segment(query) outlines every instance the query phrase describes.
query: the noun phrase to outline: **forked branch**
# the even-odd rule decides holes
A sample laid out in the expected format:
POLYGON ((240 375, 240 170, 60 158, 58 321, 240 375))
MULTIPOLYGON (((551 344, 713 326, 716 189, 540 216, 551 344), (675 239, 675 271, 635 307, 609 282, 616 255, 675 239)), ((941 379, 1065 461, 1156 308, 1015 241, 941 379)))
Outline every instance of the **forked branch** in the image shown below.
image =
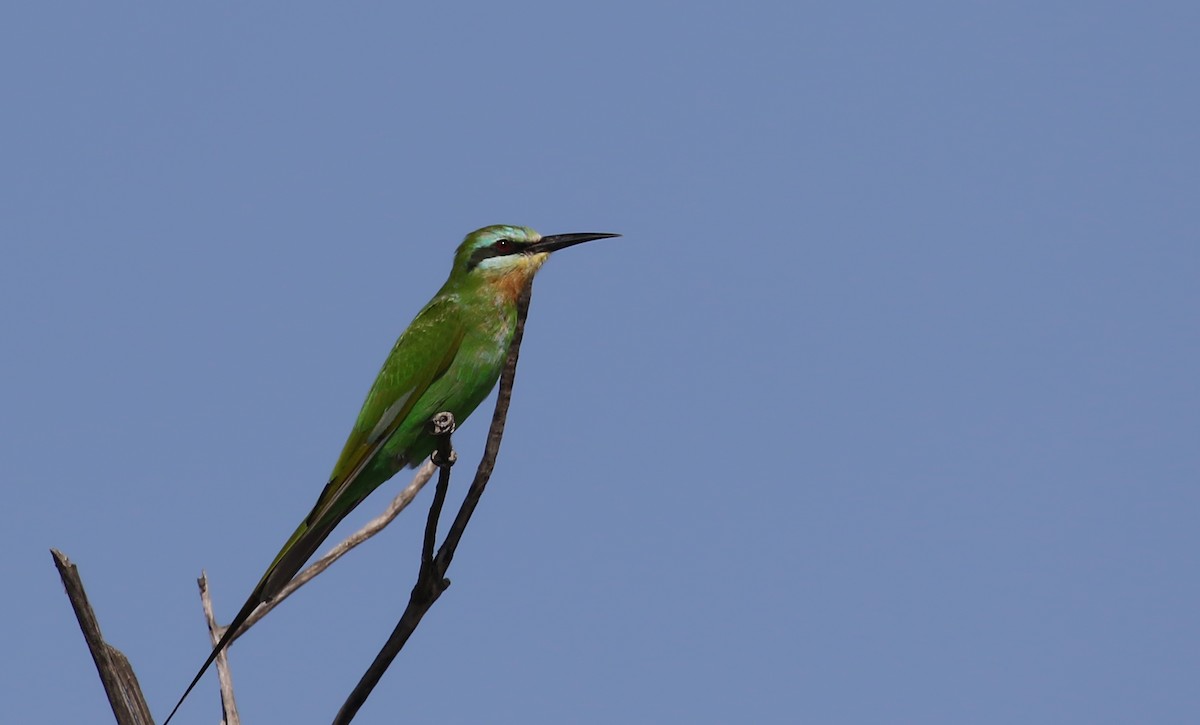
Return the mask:
POLYGON ((531 288, 527 286, 518 301, 516 325, 500 380, 496 404, 483 455, 471 485, 447 534, 436 555, 432 555, 432 547, 449 479, 450 467, 454 462, 448 431, 439 437, 439 448, 434 457, 440 468, 438 488, 428 516, 421 566, 407 606, 395 628, 334 719, 334 725, 346 725, 351 721, 427 612, 451 583, 445 576, 462 536, 491 476, 503 435, 530 298, 531 288))

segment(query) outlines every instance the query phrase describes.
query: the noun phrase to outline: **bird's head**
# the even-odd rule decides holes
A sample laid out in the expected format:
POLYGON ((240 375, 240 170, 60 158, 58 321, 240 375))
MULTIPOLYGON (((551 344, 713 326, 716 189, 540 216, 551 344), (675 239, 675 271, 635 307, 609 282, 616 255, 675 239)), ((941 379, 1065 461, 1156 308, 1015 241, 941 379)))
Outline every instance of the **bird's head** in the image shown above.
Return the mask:
POLYGON ((530 228, 510 225, 493 225, 471 232, 458 247, 450 282, 494 289, 498 295, 514 300, 552 252, 581 243, 621 235, 608 233, 577 233, 543 236, 530 228))

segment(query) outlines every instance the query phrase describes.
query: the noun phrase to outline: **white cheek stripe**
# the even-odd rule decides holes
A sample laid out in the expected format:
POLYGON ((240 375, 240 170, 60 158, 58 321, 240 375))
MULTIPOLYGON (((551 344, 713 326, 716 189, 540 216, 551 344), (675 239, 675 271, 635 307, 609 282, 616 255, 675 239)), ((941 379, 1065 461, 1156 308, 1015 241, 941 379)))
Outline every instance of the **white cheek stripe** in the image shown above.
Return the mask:
POLYGON ((478 267, 487 271, 504 271, 509 270, 518 266, 519 262, 514 261, 514 255, 504 256, 491 257, 484 259, 479 262, 478 267))
POLYGON ((527 254, 519 254, 491 257, 481 260, 477 267, 489 273, 505 273, 531 267, 536 271, 549 255, 545 253, 527 254))

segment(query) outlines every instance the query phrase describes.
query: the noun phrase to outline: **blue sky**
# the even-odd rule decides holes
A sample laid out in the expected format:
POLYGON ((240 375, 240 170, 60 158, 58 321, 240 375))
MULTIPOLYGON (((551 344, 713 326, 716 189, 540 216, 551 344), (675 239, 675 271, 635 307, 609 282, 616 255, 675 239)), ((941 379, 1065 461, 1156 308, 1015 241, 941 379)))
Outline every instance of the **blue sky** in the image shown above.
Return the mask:
MULTIPOLYGON (((1 510, 9 652, 0 670, 12 722, 105 722, 107 705, 46 549, 56 545, 78 562, 107 637, 130 657, 161 719, 207 652, 194 578, 208 569, 219 616, 227 621, 321 489, 372 378, 395 337, 444 279, 455 244, 471 229, 500 221, 557 232, 616 231, 626 236, 562 252, 539 275, 499 468, 450 572, 454 581, 356 721, 579 723, 1195 723, 1200 716, 1199 490, 1200 312, 1198 9, 1194 3, 630 3, 323 7, 303 3, 191 7, 39 4, 0 10, 0 192, 1 468, 10 502, 1 510)), ((328 722, 395 622, 415 573, 425 496, 414 510, 273 613, 231 650, 241 712, 247 723, 328 722)), ((188 702, 180 723, 213 723, 219 714, 213 677, 188 702)), ((471 419, 455 440, 469 467, 480 451, 487 414, 471 419)), ((395 480, 359 509, 344 531, 377 513, 400 483, 395 480)))

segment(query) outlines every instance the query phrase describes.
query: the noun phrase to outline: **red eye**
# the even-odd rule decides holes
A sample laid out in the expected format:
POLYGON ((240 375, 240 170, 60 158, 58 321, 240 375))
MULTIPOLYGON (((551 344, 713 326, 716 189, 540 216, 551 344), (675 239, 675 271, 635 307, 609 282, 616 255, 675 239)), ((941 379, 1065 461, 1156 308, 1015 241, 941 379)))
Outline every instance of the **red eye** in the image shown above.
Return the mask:
POLYGON ((493 249, 501 253, 509 253, 515 250, 515 246, 513 242, 505 237, 496 241, 493 245, 493 249))

